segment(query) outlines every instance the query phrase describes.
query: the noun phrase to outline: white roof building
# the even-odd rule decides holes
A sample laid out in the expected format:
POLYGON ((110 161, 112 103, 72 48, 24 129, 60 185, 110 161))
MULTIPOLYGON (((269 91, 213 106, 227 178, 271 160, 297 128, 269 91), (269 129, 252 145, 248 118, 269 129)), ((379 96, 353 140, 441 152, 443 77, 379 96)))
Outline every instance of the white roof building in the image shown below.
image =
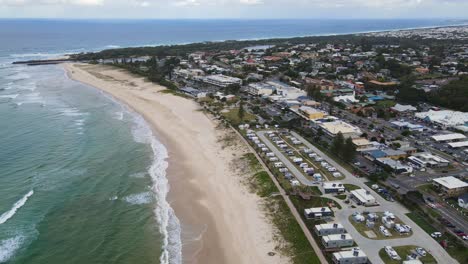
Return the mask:
POLYGON ((335 264, 347 264, 351 263, 356 264, 363 264, 368 262, 368 259, 366 254, 359 248, 355 248, 351 250, 349 250, 341 251, 333 253, 332 257, 335 264))
POLYGON ((362 189, 356 189, 358 190, 353 190, 350 192, 353 197, 358 201, 358 203, 365 205, 371 205, 376 203, 375 197, 372 196, 369 191, 362 189))
POLYGON ((314 229, 315 229, 316 234, 319 236, 337 234, 341 234, 346 233, 346 231, 342 224, 338 223, 331 223, 329 224, 325 224, 315 225, 314 229))
POLYGON ((446 110, 436 111, 430 110, 432 111, 416 113, 415 116, 421 119, 424 119, 431 122, 447 127, 453 127, 463 125, 468 122, 468 113, 456 111, 446 110))
POLYGON ((462 134, 458 133, 450 133, 452 134, 447 134, 435 135, 431 137, 434 140, 438 142, 448 141, 457 140, 466 139, 466 136, 462 134))
POLYGON ((342 133, 344 137, 349 137, 354 138, 359 137, 362 133, 361 129, 360 128, 340 120, 336 120, 336 121, 329 122, 325 122, 318 125, 330 136, 333 137, 337 135, 337 134, 341 132, 342 133))
POLYGON ((395 106, 391 107, 391 109, 397 112, 405 112, 416 111, 417 109, 417 108, 410 105, 406 105, 396 104, 395 106))
POLYGON ((461 142, 456 142, 448 143, 449 147, 453 148, 457 148, 468 147, 468 141, 465 141, 461 142))
POLYGON ((322 244, 323 244, 325 248, 334 248, 349 247, 353 245, 354 241, 351 235, 347 233, 345 234, 339 234, 327 235, 322 237, 322 244))
POLYGON ((218 75, 213 75, 207 76, 203 79, 205 83, 211 84, 215 86, 222 87, 224 87, 223 88, 233 84, 237 84, 242 85, 242 80, 238 78, 234 77, 227 76, 220 74, 218 75))
POLYGON ((450 189, 463 188, 468 187, 468 183, 464 182, 459 179, 452 176, 447 176, 449 177, 445 177, 433 179, 433 181, 443 186, 448 189, 450 189))

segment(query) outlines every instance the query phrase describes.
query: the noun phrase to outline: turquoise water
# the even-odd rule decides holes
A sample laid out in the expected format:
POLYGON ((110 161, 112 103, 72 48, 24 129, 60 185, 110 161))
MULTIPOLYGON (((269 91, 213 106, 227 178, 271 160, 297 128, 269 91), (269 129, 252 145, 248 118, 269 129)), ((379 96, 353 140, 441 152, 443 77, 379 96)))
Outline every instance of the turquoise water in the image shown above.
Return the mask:
POLYGON ((0 20, 0 263, 37 263, 41 264, 72 263, 181 263, 181 230, 179 222, 166 200, 168 186, 165 173, 167 152, 164 147, 158 142, 142 119, 111 98, 91 87, 69 80, 59 66, 30 67, 10 64, 14 60, 42 59, 70 52, 94 51, 108 47, 182 43, 211 40, 264 38, 353 32, 444 25, 455 22, 437 20, 217 20, 91 21, 18 20, 0 20))

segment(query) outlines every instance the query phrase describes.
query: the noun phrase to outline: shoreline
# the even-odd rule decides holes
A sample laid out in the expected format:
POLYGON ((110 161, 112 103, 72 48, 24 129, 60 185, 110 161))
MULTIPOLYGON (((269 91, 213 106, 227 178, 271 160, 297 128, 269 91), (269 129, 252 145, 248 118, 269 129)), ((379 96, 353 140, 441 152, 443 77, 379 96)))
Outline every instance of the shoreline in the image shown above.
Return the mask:
MULTIPOLYGON (((298 38, 321 37, 346 36, 351 36, 356 35, 356 36, 368 34, 379 33, 393 32, 415 30, 420 30, 444 28, 457 27, 468 27, 468 21, 446 25, 440 25, 422 26, 401 28, 368 30, 340 33, 327 33, 307 34, 301 35, 279 36, 241 38, 232 40, 228 39, 216 40, 209 40, 189 42, 172 42, 149 44, 125 45, 122 46, 118 45, 113 45, 116 47, 109 47, 109 45, 104 47, 89 50, 90 53, 98 53, 107 50, 115 50, 129 48, 142 48, 151 47, 174 46, 179 46, 202 43, 221 43, 231 41, 241 42, 258 41, 258 42, 272 40, 286 40, 298 38)), ((60 58, 64 56, 69 56, 77 54, 71 51, 62 53, 59 57, 49 57, 48 59, 40 60, 37 61, 47 61, 47 60, 60 58)), ((257 45, 265 45, 265 43, 258 43, 257 45)), ((23 63, 26 61, 18 61, 23 63)))
POLYGON ((216 128, 217 124, 201 111, 198 104, 191 100, 159 92, 166 88, 149 82, 118 69, 107 66, 83 64, 63 64, 69 78, 91 86, 107 93, 143 117, 150 126, 155 137, 166 147, 169 157, 167 161, 169 165, 166 172, 170 187, 167 199, 181 223, 183 244, 182 252, 184 263, 287 263, 287 259, 277 254, 269 257, 268 253, 275 251, 276 243, 273 239, 275 231, 260 208, 260 198, 250 192, 241 184, 242 176, 231 165, 247 151, 247 146, 223 147, 220 140, 225 132, 216 128))

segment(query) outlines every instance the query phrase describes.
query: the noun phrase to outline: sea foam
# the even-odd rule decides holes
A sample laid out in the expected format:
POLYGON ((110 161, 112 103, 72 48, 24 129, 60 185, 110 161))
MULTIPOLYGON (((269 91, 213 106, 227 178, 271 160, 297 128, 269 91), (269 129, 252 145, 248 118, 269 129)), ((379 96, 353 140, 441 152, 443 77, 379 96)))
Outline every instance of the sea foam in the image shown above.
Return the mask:
POLYGON ((15 215, 16 211, 22 207, 27 202, 28 198, 34 194, 34 192, 35 191, 31 190, 13 205, 13 207, 8 211, 4 213, 0 216, 0 224, 3 224, 15 215))
POLYGON ((156 206, 154 210, 156 219, 159 225, 159 230, 163 237, 162 253, 160 259, 160 264, 178 264, 182 263, 182 253, 181 230, 180 222, 171 206, 167 200, 167 196, 169 191, 169 183, 166 174, 168 153, 165 147, 153 134, 149 126, 141 116, 133 114, 135 123, 132 133, 136 142, 144 143, 148 143, 152 146, 154 160, 148 171, 152 179, 153 184, 152 188, 153 192, 156 196, 156 206))
POLYGON ((15 236, 15 237, 7 239, 0 241, 0 263, 3 263, 8 261, 15 253, 20 247, 24 240, 24 236, 15 236))
POLYGON ((153 201, 153 193, 151 192, 144 192, 142 193, 134 194, 124 197, 123 200, 133 205, 149 204, 150 203, 153 201))

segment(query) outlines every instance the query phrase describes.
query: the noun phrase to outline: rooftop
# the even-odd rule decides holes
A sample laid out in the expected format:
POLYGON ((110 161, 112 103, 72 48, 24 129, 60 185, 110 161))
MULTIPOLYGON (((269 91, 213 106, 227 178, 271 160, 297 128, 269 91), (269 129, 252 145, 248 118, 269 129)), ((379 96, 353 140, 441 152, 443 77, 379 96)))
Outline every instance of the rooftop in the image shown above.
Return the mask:
POLYGON ((464 182, 459 179, 452 176, 447 176, 449 177, 445 177, 433 179, 434 182, 438 183, 443 186, 449 189, 461 188, 468 187, 468 183, 464 182))
POLYGON ((430 138, 434 139, 436 141, 446 141, 462 139, 466 139, 466 136, 462 134, 458 133, 450 133, 452 134, 447 134, 435 135, 430 138))
POLYGON ((344 258, 344 259, 348 258, 359 257, 367 257, 367 256, 362 250, 358 248, 354 248, 353 250, 349 250, 341 251, 333 253, 333 255, 335 258, 336 259, 340 259, 344 258), (356 252, 356 255, 353 254, 356 252))

